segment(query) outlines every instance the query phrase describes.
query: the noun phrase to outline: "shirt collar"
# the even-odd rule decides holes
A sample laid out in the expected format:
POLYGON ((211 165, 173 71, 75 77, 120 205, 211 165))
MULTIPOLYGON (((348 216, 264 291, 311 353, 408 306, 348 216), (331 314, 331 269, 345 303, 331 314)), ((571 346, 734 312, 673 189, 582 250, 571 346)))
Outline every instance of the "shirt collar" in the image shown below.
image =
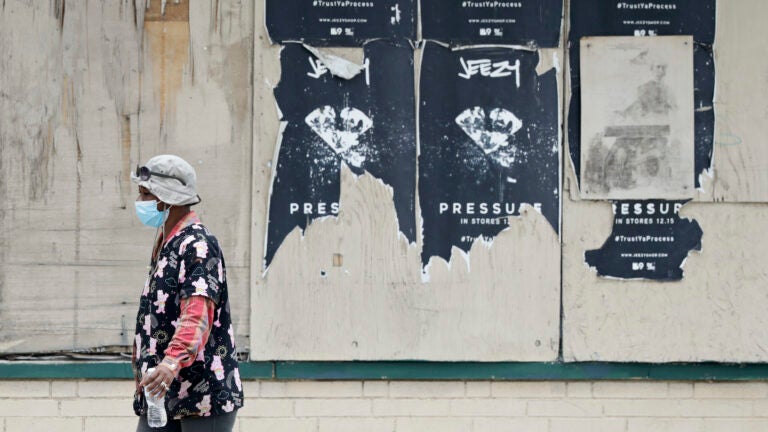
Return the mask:
POLYGON ((200 220, 196 214, 194 210, 190 210, 190 212, 185 215, 171 230, 166 236, 164 244, 171 240, 174 237, 183 229, 190 225, 199 224, 200 220))

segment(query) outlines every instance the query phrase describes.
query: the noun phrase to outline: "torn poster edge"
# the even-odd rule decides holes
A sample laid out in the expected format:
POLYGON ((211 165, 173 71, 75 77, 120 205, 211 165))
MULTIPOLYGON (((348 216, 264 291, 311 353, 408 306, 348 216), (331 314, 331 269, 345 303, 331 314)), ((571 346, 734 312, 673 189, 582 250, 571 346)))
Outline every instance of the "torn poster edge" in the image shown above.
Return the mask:
MULTIPOLYGON (((279 81, 274 85, 265 80, 266 85, 272 89, 272 94, 276 109, 279 125, 277 140, 271 163, 272 172, 266 209, 267 219, 265 226, 265 232, 262 259, 262 278, 266 278, 270 267, 266 261, 270 225, 269 214, 278 165, 280 151, 282 147, 283 136, 289 122, 284 120, 283 114, 278 102, 274 97, 274 90, 282 83, 282 69, 279 81)), ((366 58, 364 52, 364 64, 360 65, 332 54, 323 53, 321 49, 312 47, 302 42, 291 41, 292 44, 300 44, 326 66, 331 74, 347 80, 352 79, 365 69, 366 58), (326 63, 326 59, 330 59, 338 69, 333 69, 326 63), (353 75, 346 77, 347 72, 359 68, 353 75)), ((396 205, 394 199, 395 191, 393 186, 388 184, 368 171, 363 169, 361 174, 356 174, 343 159, 340 168, 340 175, 345 171, 353 176, 356 183, 362 176, 367 175, 385 187, 392 196, 392 204, 394 209, 397 234, 394 239, 398 242, 405 241, 409 249, 413 247, 418 247, 418 236, 412 242, 401 229, 396 205)), ((342 204, 341 200, 342 184, 340 177, 339 184, 339 214, 320 217, 310 220, 305 229, 297 226, 287 234, 286 239, 297 227, 300 231, 302 242, 308 229, 314 222, 318 222, 328 219, 334 219, 338 220, 341 215, 342 204)), ((415 162, 417 171, 414 186, 416 190, 414 201, 418 196, 418 122, 415 126, 416 136, 416 143, 415 162)), ((415 113, 418 112, 417 87, 415 83, 414 94, 415 113)), ((281 43, 278 53, 278 62, 280 62, 283 49, 287 46, 281 43)), ((365 42, 362 47, 351 47, 355 49, 364 49, 367 44, 379 39, 374 39, 365 42)), ((275 252, 275 256, 282 245, 282 241, 275 252)), ((415 50, 413 43, 409 40, 411 47, 415 50)), ((418 119, 417 113, 414 118, 418 119)))
MULTIPOLYGON (((593 249, 588 249, 583 251, 583 265, 598 278, 619 281, 646 281, 654 283, 666 283, 681 282, 686 277, 685 268, 685 264, 692 253, 703 254, 704 232, 699 223, 695 218, 690 217, 681 217, 679 211, 676 216, 682 221, 686 221, 690 223, 696 223, 702 231, 702 236, 697 247, 689 249, 685 257, 683 258, 679 267, 682 273, 680 279, 653 279, 645 277, 629 278, 625 278, 608 275, 601 275, 596 266, 589 265, 586 256, 587 252, 604 248, 608 243, 613 233, 613 229, 615 226, 615 215, 613 215, 612 220, 611 232, 601 246, 593 249)), ((680 211, 688 204, 695 201, 689 198, 680 209, 680 211)), ((607 201, 594 201, 608 203, 612 205, 612 201, 624 201, 622 200, 611 200, 607 201)), ((681 201, 679 200, 659 200, 662 201, 681 201)))

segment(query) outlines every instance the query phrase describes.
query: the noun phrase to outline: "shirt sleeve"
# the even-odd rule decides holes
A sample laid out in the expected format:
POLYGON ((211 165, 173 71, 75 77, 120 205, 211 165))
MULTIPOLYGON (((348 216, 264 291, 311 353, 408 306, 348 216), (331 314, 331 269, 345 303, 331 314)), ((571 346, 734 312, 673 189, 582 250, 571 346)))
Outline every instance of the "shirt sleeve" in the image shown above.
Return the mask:
POLYGON ((220 286, 224 280, 223 264, 220 251, 216 243, 200 233, 188 235, 181 244, 180 250, 181 260, 179 275, 180 294, 183 299, 194 296, 200 296, 210 298, 217 306, 220 299, 220 286))
POLYGON ((192 296, 181 300, 181 315, 172 339, 164 353, 165 357, 163 361, 174 363, 179 366, 177 370, 191 365, 206 344, 211 331, 211 325, 213 321, 215 306, 211 299, 201 296, 192 296))

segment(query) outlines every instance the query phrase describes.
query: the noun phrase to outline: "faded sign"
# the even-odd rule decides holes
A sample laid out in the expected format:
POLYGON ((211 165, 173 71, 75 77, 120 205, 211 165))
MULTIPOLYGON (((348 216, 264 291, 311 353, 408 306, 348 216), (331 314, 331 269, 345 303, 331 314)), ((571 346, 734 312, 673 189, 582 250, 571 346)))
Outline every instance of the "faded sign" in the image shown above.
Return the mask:
POLYGON ((426 266, 434 255, 449 261, 452 247, 468 252, 475 240, 491 241, 527 206, 543 214, 555 230, 559 232, 559 131, 556 70, 552 69, 540 75, 535 71, 539 60, 539 53, 502 48, 483 48, 452 50, 428 41, 424 49, 420 82, 420 129, 419 192, 423 224, 423 240, 422 263, 426 266))
POLYGON ((701 251, 702 230, 696 221, 679 218, 679 212, 686 201, 674 201, 645 200, 613 202, 614 222, 613 230, 609 238, 600 249, 587 251, 585 257, 587 264, 596 268, 599 275, 626 279, 679 280, 683 278, 683 266, 686 258, 692 250, 701 251))
POLYGON ((569 55, 571 90, 568 124, 568 142, 571 158, 577 177, 581 176, 581 142, 580 138, 581 120, 581 108, 580 39, 586 36, 655 36, 692 35, 694 42, 694 123, 695 127, 694 162, 694 182, 696 187, 700 187, 699 174, 710 168, 713 147, 714 119, 713 103, 715 79, 715 69, 712 46, 714 42, 716 0, 659 0, 650 2, 645 0, 571 0, 570 10, 569 55))
POLYGON ((590 199, 675 199, 688 198, 693 195, 694 153, 694 132, 692 39, 687 35, 649 38, 623 37, 590 37, 581 40, 581 83, 583 96, 581 149, 582 173, 582 197, 590 199))
POLYGON ((313 45, 330 46, 360 46, 366 41, 383 38, 416 40, 416 0, 266 0, 266 25, 271 39, 279 42, 300 41, 313 45))
POLYGON ((559 44, 563 5, 563 0, 501 0, 497 1, 475 0, 421 0, 421 15, 422 33, 424 38, 457 44, 469 45, 476 44, 504 44, 525 45, 537 47, 557 47, 559 44))
POLYGON ((413 68, 413 50, 407 42, 374 41, 365 45, 362 72, 349 80, 333 76, 325 64, 300 44, 287 44, 281 51, 282 79, 274 91, 284 129, 276 158, 270 199, 265 258, 265 268, 269 264, 286 236, 297 227, 304 230, 313 219, 337 216, 343 204, 339 202, 341 165, 345 164, 356 174, 369 173, 393 189, 394 203, 400 230, 410 242, 415 242, 415 188, 416 164, 415 107, 413 68))

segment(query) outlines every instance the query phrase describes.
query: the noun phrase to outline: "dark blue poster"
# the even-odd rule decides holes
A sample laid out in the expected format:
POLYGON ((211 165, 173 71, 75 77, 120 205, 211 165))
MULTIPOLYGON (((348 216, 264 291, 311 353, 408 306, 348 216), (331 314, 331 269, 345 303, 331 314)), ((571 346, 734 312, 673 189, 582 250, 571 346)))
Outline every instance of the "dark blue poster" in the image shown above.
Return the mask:
MULTIPOLYGON (((696 188, 700 186, 699 174, 710 168, 714 142, 714 113, 713 106, 715 79, 713 48, 715 33, 716 0, 571 0, 570 10, 569 57, 571 84, 571 96, 568 118, 568 141, 571 160, 578 179, 581 174, 581 134, 580 39, 585 36, 633 36, 644 37, 682 35, 692 35, 694 40, 694 180, 696 188)), ((611 236, 601 249, 586 252, 587 263, 597 269, 599 275, 632 279, 677 280, 683 277, 682 268, 685 258, 692 249, 700 249, 702 231, 695 221, 680 220, 675 210, 671 215, 651 214, 663 208, 678 208, 685 203, 681 201, 650 200, 646 201, 618 201, 614 203, 614 209, 633 208, 640 203, 641 213, 636 216, 648 223, 625 223, 624 215, 617 214, 611 236), (662 222, 666 216, 668 224, 654 221, 658 217, 662 222), (665 238, 665 242, 656 242, 654 238, 665 238)))
POLYGON ((571 96, 568 121, 568 142, 571 158, 577 177, 581 176, 580 165, 581 146, 580 141, 581 99, 580 76, 580 39, 585 36, 648 36, 693 35, 694 40, 695 172, 695 186, 700 187, 699 174, 711 167, 714 133, 714 116, 713 105, 715 78, 715 67, 713 55, 716 4, 716 0, 624 0, 572 0, 570 8, 569 57, 571 80, 571 96))
POLYGON ((559 233, 559 126, 556 70, 552 69, 540 75, 535 71, 539 60, 539 53, 503 48, 482 48, 453 50, 428 41, 424 47, 420 81, 420 129, 419 192, 423 226, 422 265, 427 266, 432 256, 450 260, 452 246, 468 252, 474 241, 479 239, 489 241, 509 226, 510 219, 520 215, 521 208, 527 205, 544 215, 554 230, 559 233))
POLYGON ((415 103, 413 50, 408 42, 375 41, 364 45, 364 71, 350 80, 333 76, 325 65, 300 44, 287 44, 281 51, 282 78, 274 93, 285 127, 275 165, 270 199, 265 258, 266 269, 285 238, 297 226, 303 231, 314 219, 338 215, 340 208, 340 174, 343 163, 356 174, 368 173, 392 188, 400 230, 410 242, 416 242, 415 209, 416 152, 415 103))
POLYGON ((266 0, 266 26, 271 39, 280 43, 301 41, 311 45, 326 46, 360 46, 367 41, 383 38, 416 40, 416 20, 417 0, 266 0))
POLYGON ((646 201, 623 201, 613 202, 614 226, 610 237, 600 249, 587 251, 585 257, 587 264, 596 268, 599 275, 629 279, 680 280, 683 276, 683 264, 691 250, 701 250, 702 230, 697 222, 679 218, 679 212, 686 201, 668 201, 648 200, 646 201))
POLYGON ((459 45, 496 44, 524 45, 534 47, 558 47, 559 43, 563 11, 563 0, 421 0, 421 18, 423 38, 459 45))

